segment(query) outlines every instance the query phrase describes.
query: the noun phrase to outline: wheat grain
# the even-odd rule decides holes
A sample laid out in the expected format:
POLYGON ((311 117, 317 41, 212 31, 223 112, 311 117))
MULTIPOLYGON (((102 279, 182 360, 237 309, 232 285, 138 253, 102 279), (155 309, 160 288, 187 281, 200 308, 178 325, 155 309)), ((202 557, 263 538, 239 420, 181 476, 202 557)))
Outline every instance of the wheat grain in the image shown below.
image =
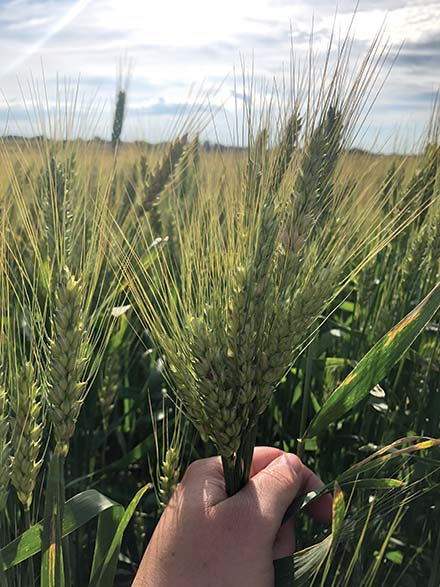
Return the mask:
POLYGON ((0 381, 0 514, 5 508, 8 497, 11 472, 11 449, 10 442, 8 437, 9 433, 9 423, 7 415, 7 407, 6 388, 0 381))
POLYGON ((35 373, 31 362, 26 362, 18 374, 16 382, 17 388, 12 396, 11 405, 13 416, 13 423, 12 446, 13 451, 11 481, 17 493, 18 498, 25 510, 29 510, 32 503, 33 494, 38 474, 43 461, 38 459, 41 451, 43 431, 43 425, 41 420, 42 406, 40 399, 40 389, 35 379, 35 373))
POLYGON ((83 400, 86 383, 81 380, 86 361, 83 352, 83 345, 85 338, 85 330, 82 313, 82 290, 81 283, 65 268, 62 281, 57 290, 53 329, 54 333, 50 348, 50 373, 47 393, 48 411, 54 430, 57 447, 63 454, 67 454, 70 440, 73 436, 83 400))

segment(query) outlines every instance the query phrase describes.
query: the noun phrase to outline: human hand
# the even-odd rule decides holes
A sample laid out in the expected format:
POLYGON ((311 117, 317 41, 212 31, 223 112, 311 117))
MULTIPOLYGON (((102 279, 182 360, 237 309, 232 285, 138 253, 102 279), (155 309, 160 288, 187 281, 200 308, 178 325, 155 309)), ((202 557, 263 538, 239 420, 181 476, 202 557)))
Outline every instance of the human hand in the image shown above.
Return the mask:
MULTIPOLYGON (((226 495, 221 461, 219 456, 196 461, 190 465, 161 518, 149 544, 132 587, 265 587, 274 586, 273 560, 291 555, 295 551, 294 519, 282 524, 285 512, 295 498, 321 487, 322 483, 314 473, 304 466, 296 455, 270 447, 257 447, 254 452, 250 482, 232 498, 226 495)), ((308 513, 320 523, 330 524, 332 497, 324 495, 308 507, 308 513)))

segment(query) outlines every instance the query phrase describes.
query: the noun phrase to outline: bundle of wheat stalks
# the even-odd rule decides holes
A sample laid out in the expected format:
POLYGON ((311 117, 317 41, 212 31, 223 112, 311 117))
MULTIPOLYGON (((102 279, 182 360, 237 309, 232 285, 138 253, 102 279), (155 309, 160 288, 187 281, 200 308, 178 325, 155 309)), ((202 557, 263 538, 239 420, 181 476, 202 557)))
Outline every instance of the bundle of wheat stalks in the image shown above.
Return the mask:
MULTIPOLYGON (((290 108, 269 102, 255 129, 252 117, 248 112, 246 164, 240 169, 235 182, 196 187, 194 196, 189 203, 172 190, 169 196, 175 217, 173 238, 178 242, 178 253, 171 247, 163 248, 158 263, 144 271, 142 258, 126 237, 125 243, 130 261, 120 268, 129 282, 130 295, 141 319, 163 353, 170 382, 187 415, 204 439, 212 441, 222 458, 228 494, 234 493, 248 481, 259 416, 266 410, 275 389, 299 353, 311 339, 320 319, 349 280, 388 243, 395 232, 404 228, 406 220, 399 213, 387 214, 389 203, 380 190, 367 193, 349 188, 339 175, 354 126, 359 119, 364 97, 381 58, 372 50, 367 56, 358 74, 347 88, 338 61, 334 73, 322 82, 316 97, 307 96, 304 104, 299 99, 290 108)), ((155 234, 154 225, 140 225, 137 237, 146 247, 155 234)), ((413 214, 418 205, 412 200, 413 214)), ((118 237, 125 237, 122 227, 118 237)))
MULTIPOLYGON (((338 449, 307 456, 307 445, 347 427, 350 440, 377 423, 348 413, 366 398, 378 412, 388 410, 380 385, 396 363, 391 390, 396 395, 406 377, 404 353, 419 333, 424 332, 412 368, 423 388, 409 391, 395 413, 408 415, 418 396, 428 411, 437 398, 428 388, 437 373, 439 347, 433 317, 440 304, 440 259, 438 111, 418 162, 394 160, 388 170, 380 160, 361 165, 349 150, 386 54, 379 36, 356 72, 348 72, 350 42, 345 41, 334 63, 329 54, 321 71, 313 71, 282 94, 278 85, 260 104, 255 97, 243 101, 243 146, 235 152, 206 151, 201 146, 194 117, 170 143, 151 149, 121 144, 127 88, 118 88, 111 147, 47 139, 2 146, 0 180, 0 585, 112 585, 118 564, 126 566, 137 538, 143 550, 151 529, 171 497, 186 463, 197 453, 221 455, 227 493, 232 495, 248 482, 256 439, 297 451, 312 463, 331 463, 342 489, 351 491, 348 505, 338 484, 330 481, 323 490, 336 491, 332 531, 318 543, 313 529, 306 528, 316 545, 295 555, 295 584, 372 585, 396 527, 401 527, 405 506, 434 487, 435 459, 430 454, 430 470, 415 478, 410 459, 421 454, 420 463, 438 442, 415 436, 430 432, 422 415, 407 424, 405 442, 384 433, 370 455, 359 463, 350 460, 341 470, 338 449), (148 484, 152 480, 156 498, 135 519, 134 537, 118 559, 124 533, 148 484), (361 578, 357 568, 369 527, 381 537, 382 546, 361 578), (385 498, 357 502, 357 489, 386 492, 385 498), (336 314, 341 342, 335 343, 328 332, 336 314), (120 487, 137 494, 125 510, 118 502, 132 499, 120 487), (383 514, 394 515, 390 526, 379 528, 383 514), (85 525, 94 517, 100 518, 96 530, 85 525), (159 383, 159 400, 154 396, 154 377, 159 383), (405 459, 403 466, 392 465, 399 456, 405 459), (90 567, 80 563, 86 552, 90 567), (203 442, 191 433, 193 425, 203 442)), ((278 568, 277 584, 292 584, 292 569, 278 568)), ((434 587, 438 571, 432 570, 429 586, 434 587)), ((428 528, 425 541, 437 547, 428 528)), ((307 500, 294 504, 295 511, 304 509, 307 500)))

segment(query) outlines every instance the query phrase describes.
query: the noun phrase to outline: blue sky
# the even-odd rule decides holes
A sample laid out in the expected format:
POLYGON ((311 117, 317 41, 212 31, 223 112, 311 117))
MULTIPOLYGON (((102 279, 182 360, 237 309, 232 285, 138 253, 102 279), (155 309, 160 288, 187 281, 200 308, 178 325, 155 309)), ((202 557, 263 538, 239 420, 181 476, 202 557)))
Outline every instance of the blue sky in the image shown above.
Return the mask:
MULTIPOLYGON (((200 104, 206 122, 211 116, 207 104, 215 111, 221 107, 222 111, 205 131, 205 137, 230 143, 231 135, 227 122, 232 120, 236 103, 241 97, 240 82, 243 61, 256 80, 271 79, 289 67, 292 30, 296 58, 300 60, 306 57, 313 22, 315 51, 324 53, 334 25, 335 2, 326 0, 111 0, 0 0, 0 132, 30 134, 41 131, 42 121, 35 113, 35 102, 43 111, 46 103, 53 112, 57 101, 57 89, 63 95, 67 92, 73 101, 79 75, 80 82, 75 133, 109 135, 119 62, 132 63, 129 90, 129 110, 124 133, 127 140, 138 138, 155 141, 168 137, 176 127, 176 120, 188 104, 200 104)), ((353 51, 353 61, 365 50, 386 18, 386 37, 392 44, 393 56, 404 43, 387 81, 368 118, 367 131, 358 138, 361 145, 389 150, 410 148, 428 121, 435 94, 440 84, 440 0, 361 0, 352 32, 356 40, 353 51)), ((342 36, 348 28, 356 1, 340 0, 335 30, 342 36)), ((59 113, 59 119, 66 119, 65 113, 59 113)))

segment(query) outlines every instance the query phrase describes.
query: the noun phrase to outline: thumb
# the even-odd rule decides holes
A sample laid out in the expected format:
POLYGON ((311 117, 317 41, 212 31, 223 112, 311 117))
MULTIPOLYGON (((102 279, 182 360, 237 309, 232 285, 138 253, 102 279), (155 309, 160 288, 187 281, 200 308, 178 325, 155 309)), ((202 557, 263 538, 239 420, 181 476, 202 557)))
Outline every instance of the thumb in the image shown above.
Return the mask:
POLYGON ((272 461, 257 473, 239 493, 252 508, 254 512, 258 512, 257 518, 266 524, 274 539, 282 523, 285 512, 300 491, 303 481, 304 466, 299 458, 291 453, 285 453, 272 461))

